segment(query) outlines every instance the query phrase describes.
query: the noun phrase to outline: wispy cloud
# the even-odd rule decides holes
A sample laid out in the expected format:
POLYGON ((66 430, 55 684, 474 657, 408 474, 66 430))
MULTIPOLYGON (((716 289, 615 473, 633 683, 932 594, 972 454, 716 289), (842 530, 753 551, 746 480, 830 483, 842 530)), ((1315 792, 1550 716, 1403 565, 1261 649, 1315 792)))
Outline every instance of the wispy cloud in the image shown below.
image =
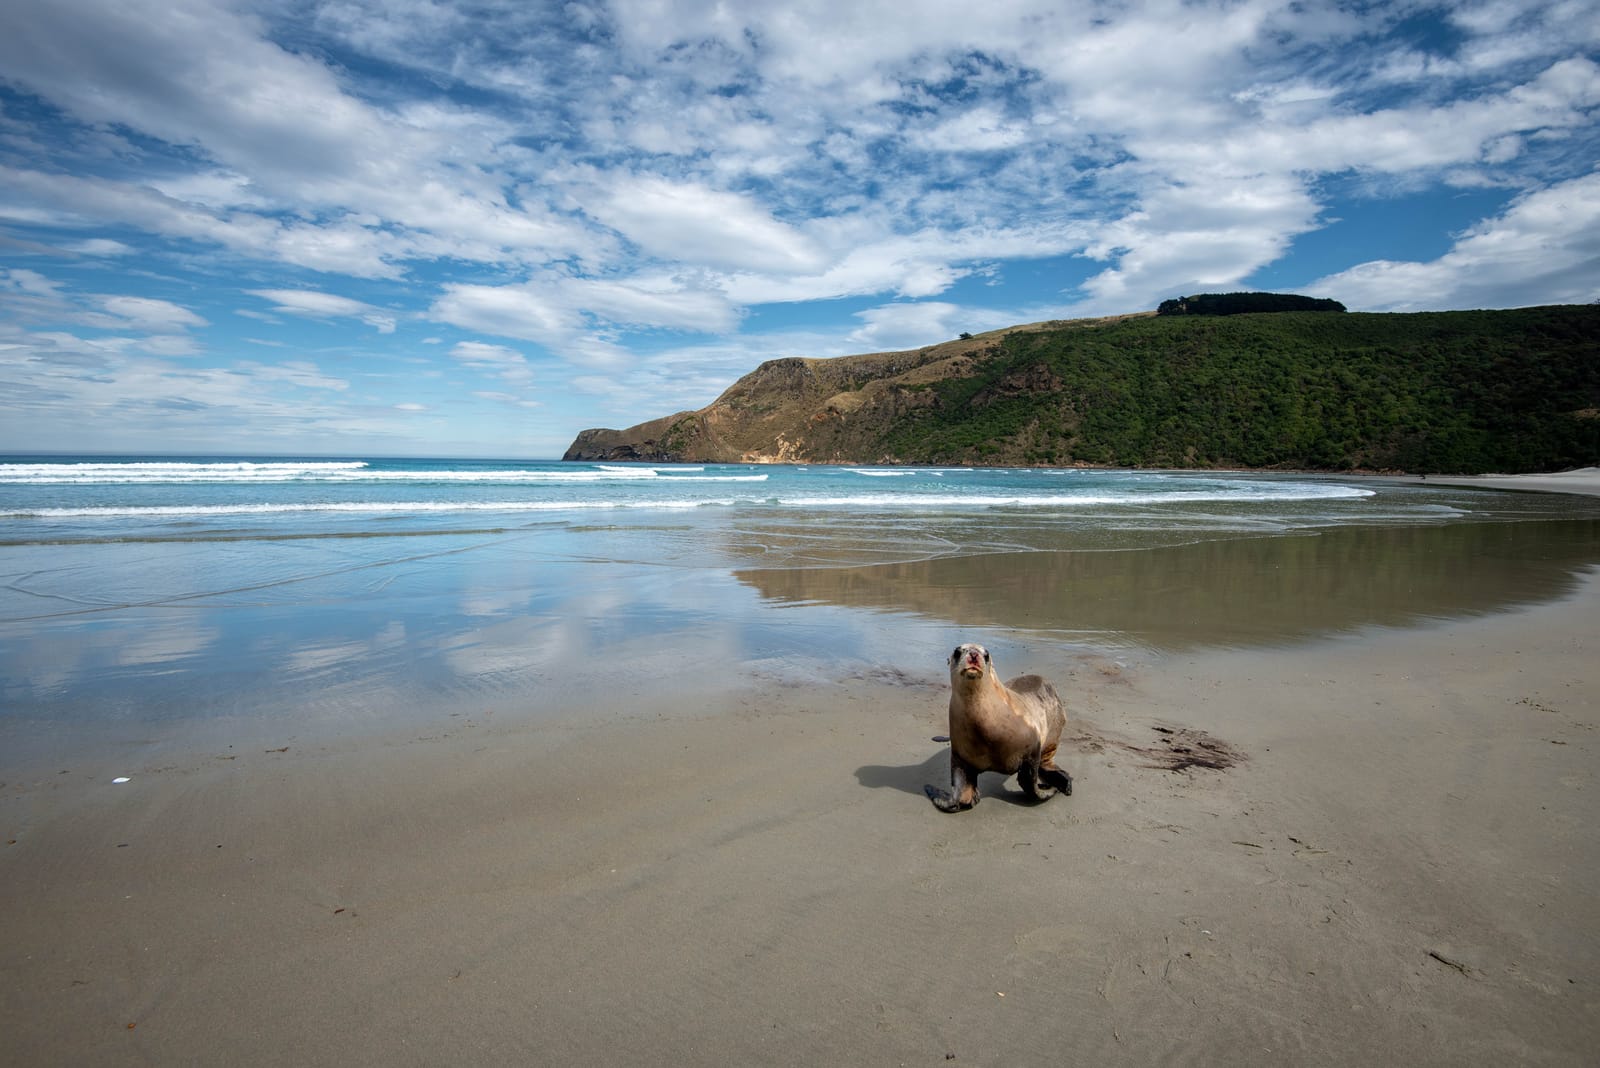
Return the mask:
POLYGON ((259 297, 271 303, 274 311, 320 319, 343 317, 358 319, 383 333, 391 333, 395 330, 396 318, 394 314, 353 299, 321 292, 305 290, 268 289, 246 291, 251 295, 259 297))
POLYGON ((473 342, 460 342, 451 349, 451 356, 467 367, 485 372, 510 384, 524 388, 532 384, 533 372, 526 357, 521 353, 504 346, 473 342))

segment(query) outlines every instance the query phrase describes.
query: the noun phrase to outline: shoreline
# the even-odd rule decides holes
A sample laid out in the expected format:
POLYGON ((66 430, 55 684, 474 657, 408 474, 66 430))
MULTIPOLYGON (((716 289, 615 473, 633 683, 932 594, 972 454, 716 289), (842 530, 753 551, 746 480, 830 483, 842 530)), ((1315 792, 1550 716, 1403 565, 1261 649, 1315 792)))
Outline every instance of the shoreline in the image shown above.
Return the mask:
MULTIPOLYGON (((1209 467, 1203 468, 1162 467, 1140 468, 1086 464, 1025 465, 997 465, 1002 468, 1036 468, 1040 470, 1097 470, 1204 475, 1211 474, 1314 477, 1357 482, 1376 479, 1403 484, 1432 484, 1482 488, 1565 493, 1594 496, 1600 494, 1600 465, 1549 472, 1511 474, 1489 473, 1476 475, 1443 473, 1422 474, 1399 471, 1286 468, 1209 467)), ((690 464, 713 464, 731 466, 810 466, 916 468, 962 467, 975 465, 922 463, 873 463, 780 461, 771 459, 754 459, 735 461, 618 459, 570 459, 563 457, 549 462, 650 467, 690 464)))

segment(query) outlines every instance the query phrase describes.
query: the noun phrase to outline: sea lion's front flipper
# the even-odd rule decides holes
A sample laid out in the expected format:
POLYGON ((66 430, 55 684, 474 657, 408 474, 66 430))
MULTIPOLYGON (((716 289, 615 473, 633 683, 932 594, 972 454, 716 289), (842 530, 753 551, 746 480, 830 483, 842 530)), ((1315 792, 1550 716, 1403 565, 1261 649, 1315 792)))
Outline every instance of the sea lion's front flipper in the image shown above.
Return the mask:
POLYGON ((971 769, 952 752, 951 761, 952 790, 948 794, 930 785, 925 785, 925 792, 936 807, 945 812, 956 812, 972 808, 979 800, 976 769, 971 769))

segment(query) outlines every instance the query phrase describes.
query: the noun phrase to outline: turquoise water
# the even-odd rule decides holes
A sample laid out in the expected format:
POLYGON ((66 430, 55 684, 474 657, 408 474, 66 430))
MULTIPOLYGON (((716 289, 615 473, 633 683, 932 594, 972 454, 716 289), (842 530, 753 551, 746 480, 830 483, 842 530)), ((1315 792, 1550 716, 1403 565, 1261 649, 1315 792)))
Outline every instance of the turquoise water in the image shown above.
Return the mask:
POLYGON ((795 540, 849 555, 847 542, 858 539, 865 559, 990 548, 1116 548, 1213 536, 1270 533, 1352 523, 1433 523, 1471 513, 1493 495, 1417 490, 1395 493, 1330 479, 1296 476, 1241 476, 1093 470, 677 465, 641 466, 517 461, 0 457, 0 544, 229 540, 457 534, 486 535, 544 527, 628 529, 637 534, 607 539, 607 551, 629 559, 677 558, 710 540, 739 543, 748 528, 775 532, 759 549, 780 563, 806 554, 795 540))

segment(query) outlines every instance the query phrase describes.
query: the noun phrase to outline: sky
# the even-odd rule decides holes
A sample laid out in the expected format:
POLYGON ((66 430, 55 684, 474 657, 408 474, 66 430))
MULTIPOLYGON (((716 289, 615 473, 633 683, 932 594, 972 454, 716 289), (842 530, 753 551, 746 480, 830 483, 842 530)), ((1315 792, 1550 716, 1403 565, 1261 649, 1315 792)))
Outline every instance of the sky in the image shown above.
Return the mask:
POLYGON ((1354 311, 1414 311, 1592 302, 1600 297, 1600 0, 1333 3, 1320 0, 816 0, 7 0, 0 8, 0 451, 558 457, 582 428, 631 424, 704 405, 765 359, 907 349, 1017 323, 1143 311, 1184 294, 1258 288, 1335 298, 1354 311))

